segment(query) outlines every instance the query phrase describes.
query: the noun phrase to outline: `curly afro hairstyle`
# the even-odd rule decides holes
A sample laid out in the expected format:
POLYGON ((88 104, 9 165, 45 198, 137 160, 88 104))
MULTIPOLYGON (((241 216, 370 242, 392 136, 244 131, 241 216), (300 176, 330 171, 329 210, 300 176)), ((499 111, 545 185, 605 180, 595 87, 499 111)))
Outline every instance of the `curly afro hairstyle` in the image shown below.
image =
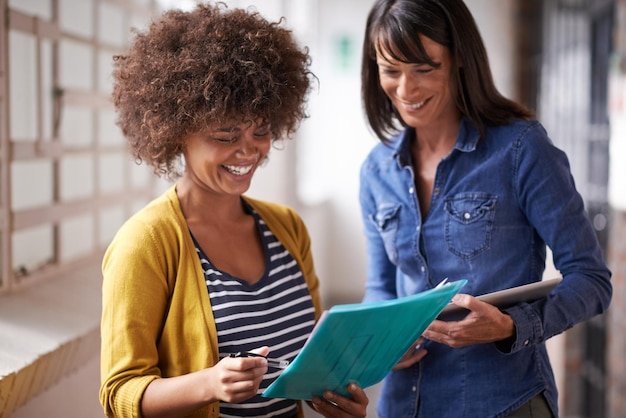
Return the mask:
POLYGON ((117 112, 117 121, 129 143, 130 150, 137 162, 150 164, 158 176, 177 177, 176 168, 188 135, 202 131, 206 127, 224 123, 250 121, 261 117, 270 127, 273 140, 292 137, 302 119, 307 117, 305 106, 313 75, 309 69, 311 59, 307 48, 299 48, 289 30, 280 27, 283 21, 271 23, 264 19, 257 11, 227 8, 224 4, 212 5, 200 4, 191 11, 170 10, 166 12, 143 33, 135 31, 133 41, 126 54, 114 56, 113 84, 113 99, 117 112))

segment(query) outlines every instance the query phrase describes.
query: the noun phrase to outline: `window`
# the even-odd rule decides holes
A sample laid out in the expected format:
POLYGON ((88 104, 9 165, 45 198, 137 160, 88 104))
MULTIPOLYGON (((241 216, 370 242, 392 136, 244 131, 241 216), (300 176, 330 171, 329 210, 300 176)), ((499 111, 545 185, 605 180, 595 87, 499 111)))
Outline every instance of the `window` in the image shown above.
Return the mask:
POLYGON ((129 27, 142 27, 157 8, 150 0, 117 1, 111 0, 0 0, 2 29, 0 45, 0 295, 60 275, 87 263, 99 263, 105 248, 123 221, 153 197, 157 180, 146 167, 136 165, 127 152, 124 138, 115 123, 115 113, 110 99, 112 56, 124 49, 130 34, 129 27))

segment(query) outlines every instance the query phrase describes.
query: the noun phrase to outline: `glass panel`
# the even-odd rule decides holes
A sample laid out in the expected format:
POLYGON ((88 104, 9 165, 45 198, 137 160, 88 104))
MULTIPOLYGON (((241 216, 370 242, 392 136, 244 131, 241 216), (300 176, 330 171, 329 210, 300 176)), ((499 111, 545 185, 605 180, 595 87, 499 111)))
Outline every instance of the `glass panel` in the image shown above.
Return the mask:
MULTIPOLYGON (((170 9, 177 8, 175 9, 189 10, 196 6, 196 1, 192 0, 157 0, 158 6, 162 9, 170 9)), ((225 2, 228 3, 228 1, 225 2)))
POLYGON ((60 234, 61 248, 60 261, 63 262, 74 260, 84 256, 90 255, 94 250, 94 218, 90 213, 85 215, 66 219, 60 223, 60 234))
POLYGON ((53 201, 53 183, 54 179, 52 162, 41 160, 34 161, 14 162, 11 165, 11 171, 10 175, 11 183, 11 209, 17 211, 50 205, 53 201))
POLYGON ((12 9, 18 10, 26 14, 37 16, 45 20, 51 20, 52 16, 52 11, 51 0, 9 0, 9 7, 12 9))
POLYGON ((140 165, 136 164, 132 159, 129 162, 131 170, 130 171, 131 180, 131 184, 133 188, 143 188, 148 186, 153 176, 152 172, 152 168, 143 163, 140 165))
POLYGON ((143 199, 138 199, 140 200, 135 200, 131 202, 131 214, 133 214, 137 212, 146 206, 149 202, 149 200, 143 199))
POLYGON ((108 153, 100 156, 99 176, 100 184, 100 190, 105 193, 119 191, 123 191, 125 182, 125 164, 127 160, 127 156, 125 154, 117 153, 108 153))
POLYGON ((93 38, 93 0, 59 0, 59 23, 62 31, 88 38, 93 38))
POLYGON ((108 44, 115 46, 124 46, 126 27, 124 23, 124 11, 117 6, 109 3, 100 3, 98 19, 99 24, 98 37, 101 43, 108 44))
POLYGON ((93 112, 87 108, 65 107, 62 110, 61 118, 60 133, 61 139, 64 144, 70 146, 87 146, 94 143, 93 134, 93 112))
POLYGON ((18 276, 25 276, 34 271, 54 261, 54 237, 52 225, 48 224, 14 232, 12 238, 12 267, 18 276))
MULTIPOLYGON (((3 269, 2 267, 3 263, 3 259, 4 258, 0 257, 0 289, 5 286, 5 281, 3 275, 2 276, 3 269)), ((2 252, 2 242, 4 241, 2 237, 2 233, 0 233, 0 255, 2 252)))
POLYGON ((92 155, 84 155, 80 156, 70 156, 62 159, 60 165, 60 201, 70 201, 75 199, 86 198, 90 197, 94 195, 94 163, 92 155))
POLYGON ((102 110, 98 112, 98 141, 101 146, 119 146, 125 144, 125 139, 120 128, 115 124, 116 116, 115 110, 102 110))
POLYGON ((49 40, 45 39, 41 41, 41 71, 42 95, 41 99, 42 105, 42 131, 43 139, 48 139, 52 138, 54 121, 53 117, 54 103, 54 92, 53 69, 53 57, 52 42, 49 40))
POLYGON ((38 127, 37 108, 38 99, 37 90, 36 40, 34 36, 14 31, 9 31, 9 73, 10 117, 11 139, 17 141, 32 141, 36 139, 38 127))
MULTIPOLYGON (((130 16, 130 27, 138 29, 142 31, 148 28, 150 21, 149 16, 139 15, 134 14, 130 16)), ((129 29, 125 31, 124 41, 128 41, 132 35, 129 29)))
POLYGON ((123 207, 119 206, 105 209, 100 212, 99 237, 99 245, 106 246, 110 243, 114 236, 125 220, 125 211, 123 207))
POLYGON ((90 90, 94 87, 93 76, 93 49, 88 45, 70 40, 63 40, 59 43, 60 47, 60 82, 62 87, 67 88, 72 88, 86 90, 90 90))
POLYGON ((101 51, 98 55, 98 90, 103 93, 112 94, 112 81, 113 59, 113 53, 109 51, 101 51))

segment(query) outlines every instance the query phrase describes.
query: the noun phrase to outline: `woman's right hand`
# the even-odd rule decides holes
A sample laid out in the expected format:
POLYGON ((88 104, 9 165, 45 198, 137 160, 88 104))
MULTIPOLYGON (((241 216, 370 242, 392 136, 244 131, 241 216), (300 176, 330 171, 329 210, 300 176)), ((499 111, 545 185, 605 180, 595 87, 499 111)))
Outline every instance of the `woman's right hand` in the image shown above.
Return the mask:
POLYGON ((427 354, 427 350, 423 349, 424 338, 420 337, 411 348, 398 362, 393 368, 392 370, 399 370, 407 368, 417 363, 427 354))
MULTIPOLYGON (((251 398, 256 395, 264 375, 268 368, 267 360, 262 357, 248 357, 234 358, 228 357, 221 360, 212 367, 184 375, 174 377, 155 379, 149 384, 143 394, 141 406, 142 416, 146 418, 159 417, 183 417, 203 406, 213 402, 222 401, 234 403, 241 402, 251 398)), ((252 351, 265 356, 269 353, 269 347, 263 347, 252 351)))
MULTIPOLYGON (((236 358, 226 357, 218 362, 215 366, 210 369, 212 375, 211 380, 215 386, 215 397, 222 401, 233 403, 241 402, 251 398, 257 394, 264 375, 268 371, 267 360, 262 357, 240 357, 236 358)), ((269 353, 269 347, 263 347, 253 351, 264 356, 269 353)))

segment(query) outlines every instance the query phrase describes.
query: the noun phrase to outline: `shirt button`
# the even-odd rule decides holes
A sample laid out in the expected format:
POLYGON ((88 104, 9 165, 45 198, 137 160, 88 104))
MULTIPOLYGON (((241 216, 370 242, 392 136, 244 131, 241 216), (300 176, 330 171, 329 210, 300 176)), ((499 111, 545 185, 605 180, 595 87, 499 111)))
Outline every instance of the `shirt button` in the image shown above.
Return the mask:
POLYGON ((409 193, 412 194, 414 193, 414 189, 412 186, 409 190, 409 193))
POLYGON ((471 214, 467 212, 465 213, 464 213, 463 217, 465 218, 463 219, 469 220, 471 218, 471 214))
POLYGON ((424 272, 425 272, 425 267, 423 266, 421 266, 421 271, 424 272))
POLYGON ((417 390, 416 386, 413 386, 412 389, 413 392, 416 392, 417 390))
POLYGON ((530 340, 527 340, 523 342, 524 346, 528 346, 530 342, 528 341, 530 340))
POLYGON ((434 190, 434 194, 437 195, 440 193, 440 189, 439 188, 435 188, 434 190))

